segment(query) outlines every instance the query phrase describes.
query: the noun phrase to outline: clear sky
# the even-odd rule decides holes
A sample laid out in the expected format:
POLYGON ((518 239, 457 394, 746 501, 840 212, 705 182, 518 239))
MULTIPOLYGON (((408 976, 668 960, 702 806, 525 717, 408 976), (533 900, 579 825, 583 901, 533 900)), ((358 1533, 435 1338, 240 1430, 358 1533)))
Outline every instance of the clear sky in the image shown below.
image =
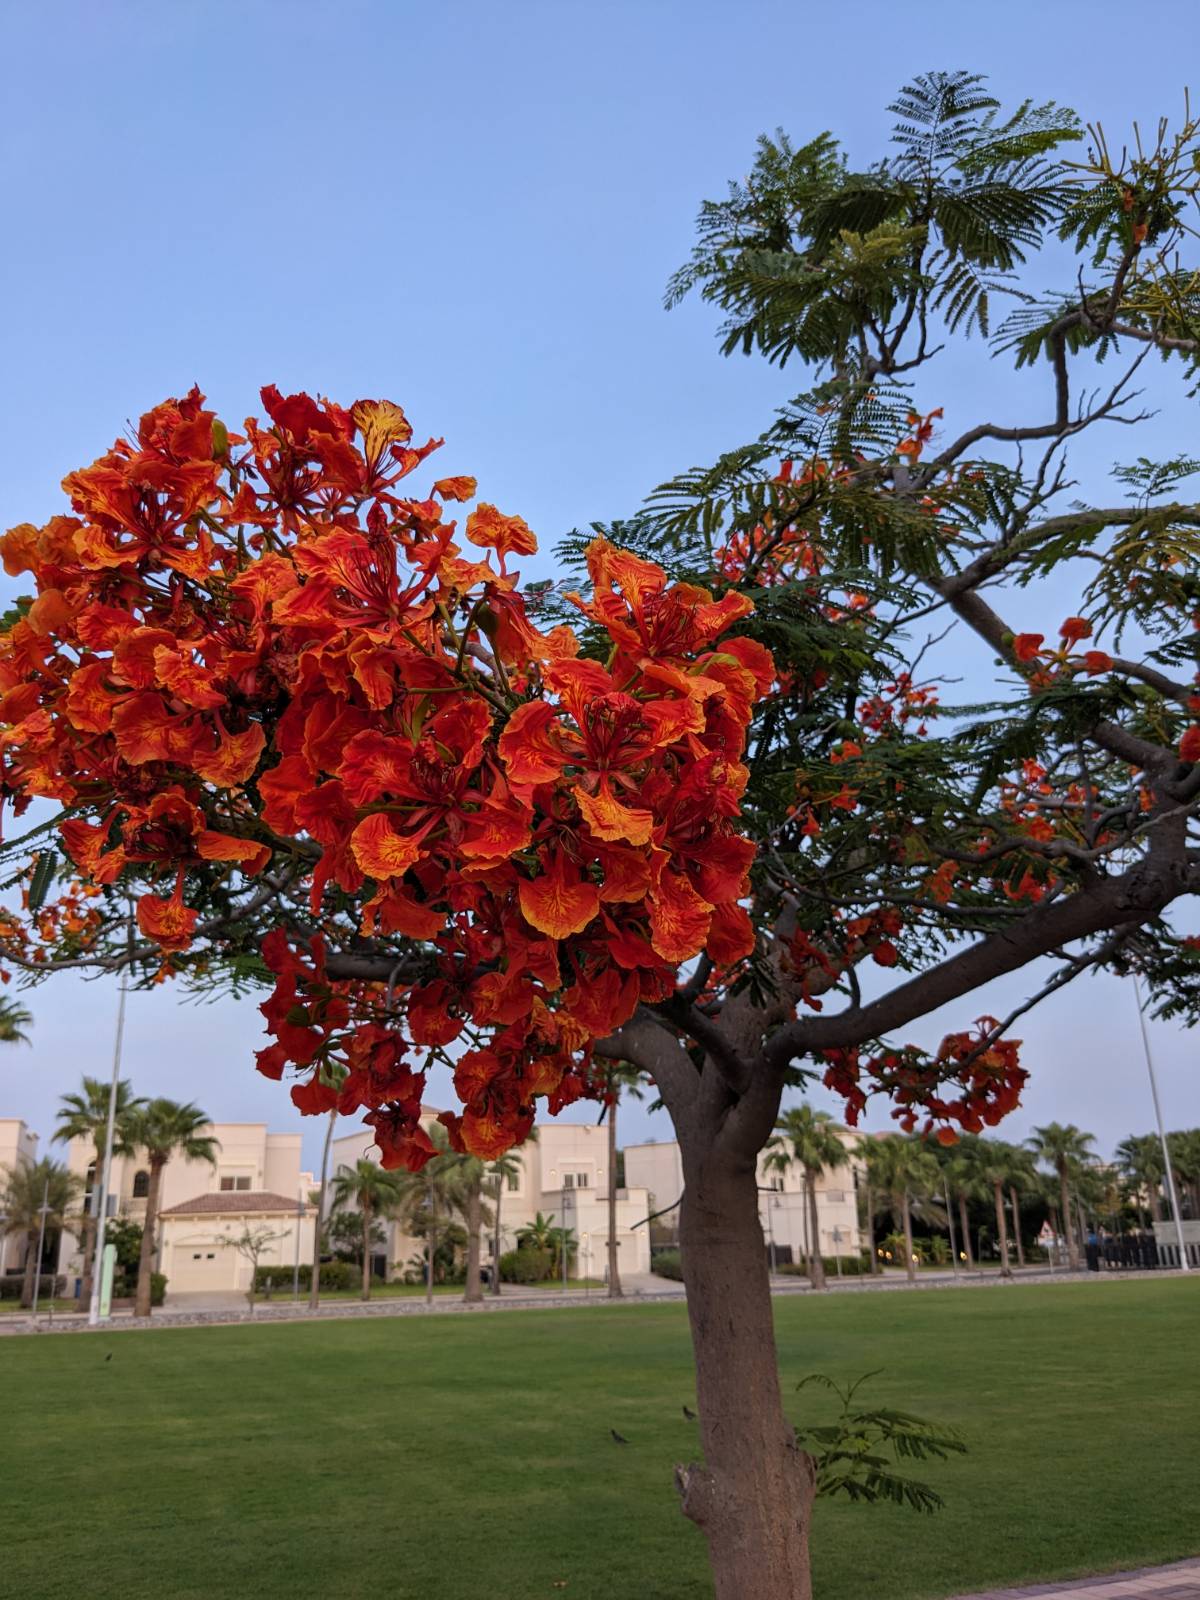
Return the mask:
MULTIPOLYGON (((1109 0, 1010 0, 1002 7, 952 3, 662 0, 412 4, 397 0, 188 0, 0 5, 0 193, 5 241, 0 256, 0 526, 59 510, 62 474, 98 455, 130 418, 196 380, 231 422, 255 409, 260 385, 398 400, 421 430, 446 436, 442 472, 475 472, 486 497, 528 519, 547 549, 571 526, 629 513, 662 478, 755 435, 803 377, 718 354, 713 316, 698 304, 663 312, 663 284, 688 251, 696 205, 748 169, 756 135, 782 125, 799 139, 830 128, 862 162, 882 152, 892 93, 916 71, 961 67, 987 72, 1004 101, 1057 98, 1122 137, 1132 122, 1177 113, 1200 31, 1193 0, 1141 0, 1131 38, 1128 6, 1109 0)), ((1094 1130, 1102 1148, 1151 1124, 1133 997, 1110 978, 1077 984, 1022 1025, 1033 1083, 1006 1136, 1055 1117, 1094 1130)), ((125 1066, 138 1091, 195 1099, 216 1118, 301 1126, 285 1091, 252 1071, 260 1024, 252 1003, 188 1006, 161 992, 131 997, 125 1066)), ((115 986, 61 979, 32 993, 35 1043, 0 1059, 0 1109, 49 1134, 58 1095, 110 1063, 115 986)), ((1195 1041, 1173 1027, 1152 1025, 1168 1123, 1200 1123, 1195 1041)), ((1012 380, 972 365, 931 400, 979 413, 1017 395, 1012 380)), ((1011 981, 911 1034, 922 1041, 1021 998, 1027 980, 1011 981)), ((670 1138, 669 1124, 630 1107, 622 1136, 670 1138)))

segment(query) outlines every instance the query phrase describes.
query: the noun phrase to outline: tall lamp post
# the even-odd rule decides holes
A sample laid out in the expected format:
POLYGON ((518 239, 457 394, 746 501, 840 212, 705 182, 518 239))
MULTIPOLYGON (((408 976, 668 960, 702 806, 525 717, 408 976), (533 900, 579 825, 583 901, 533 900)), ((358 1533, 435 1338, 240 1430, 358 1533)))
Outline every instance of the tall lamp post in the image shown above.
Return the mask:
POLYGON ((1139 982, 1135 972, 1133 979, 1135 996, 1158 1133, 1163 1155, 1169 1202, 1175 1226, 1181 1269, 1186 1272, 1190 1270, 1171 1158, 1162 1116, 1153 1061, 1143 1007, 1139 982))
MULTIPOLYGON (((111 1183, 111 1172, 128 984, 128 968, 122 972, 119 996, 112 1075, 110 1086, 104 1157, 101 1173, 97 1175, 98 1200, 91 1297, 87 1325, 94 1327, 101 1321, 101 1294, 109 1192, 111 1183)), ((132 945, 132 920, 129 929, 129 944, 132 945)))

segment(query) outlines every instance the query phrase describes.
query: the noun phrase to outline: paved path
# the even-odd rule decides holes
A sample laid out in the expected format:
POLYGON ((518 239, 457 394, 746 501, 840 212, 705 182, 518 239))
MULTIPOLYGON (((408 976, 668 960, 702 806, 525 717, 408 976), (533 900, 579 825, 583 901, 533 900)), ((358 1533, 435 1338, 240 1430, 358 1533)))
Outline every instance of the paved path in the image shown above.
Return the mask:
POLYGON ((960 1600, 1034 1600, 1038 1597, 1056 1596, 1066 1600, 1144 1600, 1200 1600, 1200 1560, 1191 1560, 1174 1564, 1103 1577, 1017 1589, 1010 1588, 974 1594, 960 1600))

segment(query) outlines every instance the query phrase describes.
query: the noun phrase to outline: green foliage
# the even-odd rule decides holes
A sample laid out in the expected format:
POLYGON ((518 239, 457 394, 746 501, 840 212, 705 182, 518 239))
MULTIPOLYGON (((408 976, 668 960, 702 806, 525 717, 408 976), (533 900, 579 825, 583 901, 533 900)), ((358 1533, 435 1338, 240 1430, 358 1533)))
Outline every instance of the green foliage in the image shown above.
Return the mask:
POLYGON ((855 1404, 858 1390, 878 1373, 869 1373, 843 1388, 828 1376, 813 1373, 796 1387, 817 1384, 833 1391, 841 1403, 840 1413, 833 1423, 797 1428, 796 1439, 814 1458, 817 1495, 828 1497, 843 1495, 853 1501, 869 1503, 888 1501, 930 1515, 945 1503, 934 1487, 896 1471, 894 1464, 947 1458, 950 1454, 964 1454, 967 1448, 956 1432, 905 1412, 883 1408, 864 1409, 855 1404))
POLYGON ((651 1266, 652 1273, 658 1276, 676 1281, 683 1281, 683 1272, 681 1254, 678 1250, 669 1249, 667 1250, 657 1250, 652 1253, 651 1266))
MULTIPOLYGON (((66 1289, 66 1277, 43 1273, 39 1276, 38 1299, 58 1298, 64 1296, 66 1289)), ((0 1300, 19 1300, 22 1294, 24 1278, 23 1272, 0 1275, 0 1300)))
MULTIPOLYGON (((361 1281, 361 1269, 346 1261, 324 1261, 320 1268, 320 1288, 324 1291, 348 1290, 359 1288, 361 1281)), ((269 1265, 256 1267, 254 1278, 256 1292, 290 1292, 294 1281, 294 1267, 269 1265)), ((307 1292, 311 1284, 312 1267, 310 1262, 301 1262, 299 1272, 300 1289, 307 1292)))
POLYGON ((499 1266, 502 1281, 523 1284, 543 1282, 552 1276, 554 1261, 553 1252, 549 1249, 526 1245, 515 1250, 503 1253, 500 1258, 499 1266))

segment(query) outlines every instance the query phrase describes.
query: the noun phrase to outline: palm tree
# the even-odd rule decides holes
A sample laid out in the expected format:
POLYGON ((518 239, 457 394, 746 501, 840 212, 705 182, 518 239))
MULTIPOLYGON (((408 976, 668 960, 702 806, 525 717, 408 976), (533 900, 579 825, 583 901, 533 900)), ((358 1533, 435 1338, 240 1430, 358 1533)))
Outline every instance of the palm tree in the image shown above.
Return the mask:
POLYGON ((533 1221, 524 1225, 517 1233, 518 1246, 540 1250, 551 1248, 553 1236, 555 1232, 553 1212, 547 1216, 538 1211, 533 1221))
POLYGON ((313 1199, 316 1206, 316 1223, 314 1231, 313 1259, 310 1279, 309 1306, 315 1310, 319 1305, 322 1238, 326 1220, 326 1210, 328 1199, 328 1170, 331 1146, 338 1113, 336 1107, 330 1112, 324 1141, 319 1194, 313 1199))
POLYGON ((335 1175, 333 1182, 333 1210, 356 1208, 360 1213, 363 1238, 363 1254, 361 1300, 369 1301, 371 1290, 371 1228, 374 1218, 389 1216, 404 1203, 406 1192, 406 1179, 420 1175, 388 1171, 369 1159, 359 1158, 352 1169, 344 1169, 335 1175))
POLYGON ((1190 1199, 1190 1211, 1193 1218, 1200 1217, 1200 1128, 1169 1133, 1167 1139, 1173 1169, 1179 1181, 1186 1189, 1190 1199))
POLYGON ((397 1208, 412 1232, 425 1238, 426 1304, 432 1306, 434 1285, 434 1268, 441 1218, 453 1210, 460 1209, 462 1186, 456 1168, 458 1158, 450 1151, 447 1132, 441 1124, 434 1122, 426 1130, 440 1153, 415 1172, 398 1172, 394 1174, 399 1190, 397 1208))
POLYGON ((894 1218, 902 1221, 905 1241, 906 1271, 910 1282, 916 1281, 912 1226, 913 1209, 939 1217, 942 1209, 931 1201, 940 1183, 940 1171, 936 1160, 921 1139, 891 1134, 874 1142, 880 1152, 874 1158, 875 1168, 874 1179, 894 1218))
POLYGON ((1165 1168, 1161 1144, 1156 1135, 1148 1134, 1140 1136, 1129 1136, 1117 1145, 1115 1153, 1116 1164, 1128 1182, 1132 1200, 1144 1217, 1143 1198, 1148 1198, 1151 1222, 1162 1221, 1161 1185, 1165 1175, 1165 1168))
POLYGON ((1092 1159, 1091 1147, 1095 1137, 1072 1124, 1062 1125, 1052 1122, 1041 1127, 1035 1127, 1031 1136, 1026 1142, 1029 1149, 1056 1172, 1059 1182, 1061 1213, 1064 1234, 1067 1242, 1069 1264, 1072 1270, 1079 1270, 1080 1255, 1072 1222, 1070 1184, 1080 1168, 1092 1159))
MULTIPOLYGON (((514 1152, 509 1151, 494 1160, 488 1168, 489 1193, 493 1202, 493 1236, 494 1242, 491 1293, 497 1296, 501 1294, 500 1271, 500 1262, 502 1251, 501 1211, 502 1195, 510 1180, 519 1176, 521 1169, 521 1160, 514 1152)), ((530 1130, 529 1141, 535 1140, 537 1129, 530 1130)))
POLYGON ((1000 1273, 1003 1278, 1012 1278, 1012 1270, 1009 1258, 1009 1241, 1004 1202, 1006 1189, 1018 1167, 1018 1157, 1012 1145, 998 1139, 979 1139, 975 1145, 974 1156, 977 1174, 982 1184, 990 1188, 994 1202, 1000 1253, 1000 1273))
POLYGON ((6 1171, 0 1203, 7 1217, 7 1228, 26 1234, 27 1246, 20 1304, 27 1309, 32 1307, 35 1281, 41 1270, 38 1248, 39 1240, 61 1231, 67 1212, 82 1193, 83 1184, 78 1175, 70 1173, 65 1164, 45 1158, 33 1163, 22 1163, 6 1171))
POLYGON ((481 1239, 484 1226, 491 1223, 492 1217, 484 1203, 484 1194, 489 1182, 490 1169, 481 1158, 469 1154, 448 1151, 429 1165, 439 1163, 446 1182, 446 1197, 451 1207, 461 1213, 467 1238, 464 1301, 479 1302, 483 1299, 481 1271, 481 1239))
POLYGON ((29 1043, 29 1038, 24 1030, 33 1023, 32 1015, 24 1006, 4 996, 0 1001, 0 1043, 29 1043))
POLYGON ((1010 1145, 1009 1149, 1011 1153, 1008 1186, 1009 1198, 1012 1212, 1014 1240, 1018 1266, 1023 1268, 1026 1264, 1021 1230, 1020 1193, 1036 1193, 1038 1188, 1036 1168, 1031 1153, 1022 1146, 1010 1145))
POLYGON ((977 1135, 963 1134, 949 1151, 944 1170, 948 1188, 953 1192, 958 1210, 963 1253, 967 1268, 971 1271, 975 1264, 967 1202, 980 1198, 980 1185, 975 1148, 979 1141, 977 1135))
POLYGON ((837 1125, 828 1113, 814 1110, 806 1102, 783 1113, 776 1122, 776 1132, 767 1143, 766 1167, 785 1172, 793 1164, 801 1166, 809 1226, 809 1278, 813 1289, 825 1288, 825 1276, 819 1238, 816 1184, 819 1175, 846 1163, 846 1152, 836 1130, 837 1125))
POLYGON ((181 1104, 162 1097, 158 1097, 133 1107, 126 1120, 125 1137, 130 1146, 145 1151, 149 1173, 135 1303, 135 1315, 148 1318, 152 1313, 152 1279, 155 1257, 155 1236, 160 1202, 162 1174, 170 1159, 177 1154, 189 1161, 204 1161, 215 1167, 219 1146, 215 1138, 201 1131, 211 1124, 207 1114, 191 1103, 181 1104))
MULTIPOLYGON (((81 1092, 62 1096, 53 1138, 54 1142, 68 1142, 77 1138, 91 1138, 94 1150, 92 1186, 95 1205, 99 1202, 99 1186, 105 1153, 111 1086, 109 1082, 84 1075, 81 1092)), ((130 1081, 121 1079, 116 1090, 113 1155, 130 1155, 133 1149, 127 1135, 128 1120, 133 1110, 143 1103, 133 1095, 130 1081)), ((90 1211, 83 1219, 83 1249, 82 1300, 86 1303, 90 1297, 94 1268, 96 1218, 90 1211)))

